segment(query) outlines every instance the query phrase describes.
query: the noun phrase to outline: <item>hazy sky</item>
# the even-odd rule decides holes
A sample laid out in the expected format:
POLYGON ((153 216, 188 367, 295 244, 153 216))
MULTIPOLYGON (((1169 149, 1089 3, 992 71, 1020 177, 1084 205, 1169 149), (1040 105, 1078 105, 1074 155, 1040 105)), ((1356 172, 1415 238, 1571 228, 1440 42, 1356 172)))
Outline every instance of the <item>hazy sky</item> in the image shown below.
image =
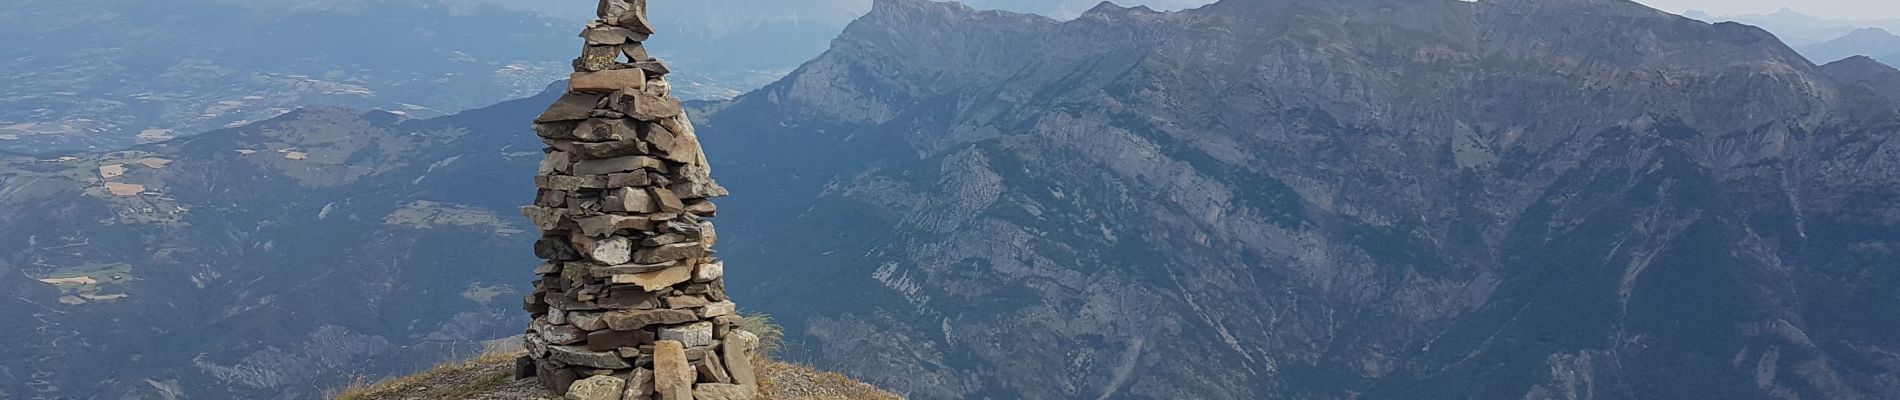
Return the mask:
POLYGON ((1714 15, 1758 14, 1774 12, 1785 6, 1810 15, 1833 18, 1873 19, 1882 18, 1900 18, 1900 0, 1636 0, 1653 7, 1673 12, 1680 13, 1686 10, 1701 10, 1714 15))

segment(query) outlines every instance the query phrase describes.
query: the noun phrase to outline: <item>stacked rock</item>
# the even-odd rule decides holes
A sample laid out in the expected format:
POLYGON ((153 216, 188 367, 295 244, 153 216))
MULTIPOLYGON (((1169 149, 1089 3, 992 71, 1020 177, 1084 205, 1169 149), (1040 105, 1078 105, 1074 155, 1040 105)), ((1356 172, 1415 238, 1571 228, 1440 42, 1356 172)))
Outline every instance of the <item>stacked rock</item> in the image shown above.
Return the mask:
POLYGON ((534 246, 535 255, 548 261, 534 272, 540 275, 524 305, 534 318, 523 339, 529 355, 517 361, 518 378, 534 377, 551 391, 576 399, 750 399, 757 395, 757 383, 750 363, 758 337, 736 329, 735 305, 724 293, 723 266, 711 249, 717 237, 710 221, 717 209, 709 200, 727 193, 710 178, 707 162, 679 100, 670 96, 666 66, 647 55, 642 43, 654 32, 646 17, 646 0, 601 0, 597 19, 580 34, 587 42, 565 94, 534 121, 534 129, 548 146, 535 183, 539 190, 533 205, 522 210, 544 235, 534 246))

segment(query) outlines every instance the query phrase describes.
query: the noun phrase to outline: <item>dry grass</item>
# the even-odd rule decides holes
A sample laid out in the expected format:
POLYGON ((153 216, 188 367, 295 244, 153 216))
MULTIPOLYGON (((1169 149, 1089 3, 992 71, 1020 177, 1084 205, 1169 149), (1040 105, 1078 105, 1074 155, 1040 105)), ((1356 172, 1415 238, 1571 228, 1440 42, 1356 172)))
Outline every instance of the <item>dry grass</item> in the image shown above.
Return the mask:
POLYGON ((903 398, 838 373, 819 371, 807 366, 772 361, 757 357, 754 361, 759 373, 760 385, 763 399, 770 400, 899 400, 903 398))
POLYGON ((532 380, 513 381, 513 362, 521 354, 505 353, 491 353, 460 363, 444 364, 413 375, 391 378, 372 384, 358 384, 342 390, 332 398, 339 400, 451 400, 474 399, 552 399, 535 388, 532 380))

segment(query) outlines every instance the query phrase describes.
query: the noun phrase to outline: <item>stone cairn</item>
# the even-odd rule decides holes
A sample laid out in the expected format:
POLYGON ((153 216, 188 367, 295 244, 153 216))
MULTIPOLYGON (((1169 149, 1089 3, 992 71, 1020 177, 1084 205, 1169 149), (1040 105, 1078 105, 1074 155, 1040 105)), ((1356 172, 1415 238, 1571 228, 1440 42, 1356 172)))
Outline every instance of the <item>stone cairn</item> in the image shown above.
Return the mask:
POLYGON ((548 146, 535 183, 539 191, 533 205, 522 210, 544 235, 533 245, 536 256, 548 261, 535 271, 540 276, 524 303, 533 320, 523 339, 529 355, 517 360, 517 377, 534 377, 546 388, 569 399, 600 400, 755 399, 758 385, 750 362, 758 343, 756 335, 736 329, 736 306, 724 293, 723 266, 711 249, 717 238, 709 219, 717 210, 709 200, 727 193, 709 177, 708 164, 679 100, 671 96, 667 67, 647 54, 642 43, 654 32, 646 16, 646 0, 601 0, 596 19, 581 34, 587 44, 576 62, 567 92, 534 121, 534 129, 548 146))

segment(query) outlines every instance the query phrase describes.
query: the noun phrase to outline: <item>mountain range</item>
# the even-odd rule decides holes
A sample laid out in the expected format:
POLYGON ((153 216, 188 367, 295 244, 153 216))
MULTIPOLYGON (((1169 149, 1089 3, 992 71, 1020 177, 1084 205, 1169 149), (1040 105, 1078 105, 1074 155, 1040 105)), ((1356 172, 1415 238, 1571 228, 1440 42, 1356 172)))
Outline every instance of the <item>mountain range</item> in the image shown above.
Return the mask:
MULTIPOLYGON (((0 72, 0 79, 16 83, 0 90, 0 149, 26 153, 101 152, 266 119, 300 107, 322 105, 395 111, 416 118, 439 116, 537 93, 546 83, 566 76, 576 22, 592 17, 592 6, 586 3, 503 0, 343 0, 285 1, 185 0, 161 3, 122 0, 74 0, 23 4, 0 11, 0 72)), ((727 99, 771 82, 822 51, 843 26, 869 9, 869 0, 666 2, 656 2, 656 22, 669 29, 669 41, 650 50, 680 68, 675 80, 681 96, 695 99, 727 99)), ((988 5, 1072 17, 1083 5, 1078 0, 986 1, 988 5)), ((1153 0, 1160 8, 1200 5, 1205 0, 1153 0)))
POLYGON ((431 2, 364 1, 323 2, 192 0, 157 2, 121 0, 27 2, 0 10, 0 77, 11 84, 0 90, 0 148, 21 152, 48 153, 76 150, 108 151, 268 118, 302 107, 327 105, 386 109, 414 117, 439 116, 538 93, 549 81, 566 76, 573 29, 541 16, 489 7, 449 7, 431 2))
MULTIPOLYGON (((781 356, 844 372, 912 398, 1721 399, 1880 399, 1900 394, 1900 226, 1900 71, 1863 56, 1817 66, 1765 30, 1736 23, 1704 23, 1618 0, 1228 0, 1178 13, 1103 5, 1066 20, 919 0, 877 0, 820 54, 771 84, 731 100, 691 105, 716 176, 734 195, 721 203, 721 253, 735 300, 779 318, 793 348, 781 356)), ((55 156, 0 155, 0 249, 0 319, 0 334, 28 339, 0 351, 0 398, 312 398, 355 377, 411 370, 479 348, 482 340, 518 333, 526 318, 514 308, 533 267, 530 228, 513 210, 526 202, 541 146, 526 126, 555 96, 547 93, 446 117, 414 120, 383 112, 313 107, 249 125, 110 152, 55 156)))
POLYGON ((1765 30, 1735 23, 1708 24, 1617 0, 1423 1, 1230 0, 1175 14, 1103 6, 1069 22, 927 2, 891 0, 851 26, 829 51, 782 80, 720 109, 702 131, 723 183, 735 189, 722 228, 771 240, 735 239, 724 255, 733 265, 764 265, 744 288, 752 296, 801 302, 774 312, 801 330, 820 364, 918 398, 1881 398, 1896 395, 1895 271, 1897 153, 1891 67, 1859 62, 1816 67, 1765 30))
POLYGON ((1892 65, 1900 62, 1900 37, 1880 28, 1863 28, 1829 41, 1801 47, 1800 51, 1819 63, 1831 62, 1854 56, 1867 56, 1892 65))
POLYGON ((1834 39, 1864 28, 1879 28, 1891 31, 1900 31, 1900 19, 1839 19, 1818 17, 1802 13, 1789 7, 1784 7, 1775 12, 1763 14, 1750 14, 1717 16, 1701 11, 1691 10, 1684 13, 1687 17, 1708 22, 1738 22, 1760 27, 1774 33, 1787 43, 1798 47, 1810 45, 1834 39))

